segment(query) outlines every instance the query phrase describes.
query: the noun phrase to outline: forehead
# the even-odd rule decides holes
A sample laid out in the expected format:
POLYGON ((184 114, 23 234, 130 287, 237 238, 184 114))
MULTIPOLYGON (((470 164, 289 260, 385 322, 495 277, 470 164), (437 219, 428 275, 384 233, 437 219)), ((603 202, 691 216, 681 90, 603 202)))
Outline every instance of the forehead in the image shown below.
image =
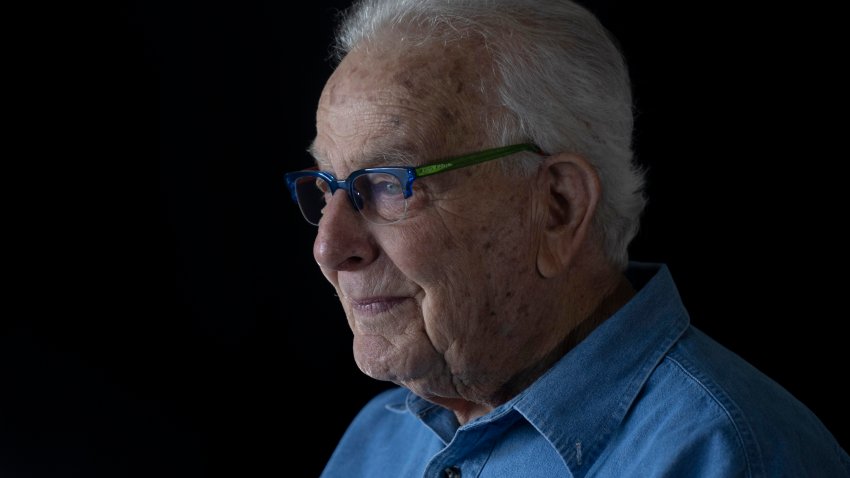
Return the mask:
POLYGON ((482 143, 480 126, 488 103, 483 92, 488 90, 490 79, 481 73, 482 56, 469 53, 476 45, 432 43, 398 47, 404 40, 398 40, 358 46, 346 56, 327 83, 321 97, 317 114, 317 137, 312 149, 320 166, 337 166, 344 162, 351 169, 392 163, 399 165, 422 163, 478 147, 482 143))

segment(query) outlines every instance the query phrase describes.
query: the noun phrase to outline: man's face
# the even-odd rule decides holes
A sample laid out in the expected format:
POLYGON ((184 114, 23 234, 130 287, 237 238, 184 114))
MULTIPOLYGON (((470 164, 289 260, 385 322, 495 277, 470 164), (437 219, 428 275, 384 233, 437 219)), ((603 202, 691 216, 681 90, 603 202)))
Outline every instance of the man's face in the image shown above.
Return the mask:
MULTIPOLYGON (((354 356, 360 369, 374 378, 403 384, 421 396, 483 400, 551 348, 545 302, 537 294, 539 279, 535 265, 538 226, 535 222, 535 178, 509 178, 492 162, 417 180, 405 220, 391 225, 371 225, 354 209, 341 189, 326 206, 314 247, 314 255, 323 272, 336 289, 354 335, 354 356)), ((413 159, 413 166, 494 146, 480 133, 494 112, 487 105, 499 102, 483 96, 482 91, 493 91, 490 79, 480 76, 475 65, 483 63, 484 50, 465 45, 441 46, 434 48, 420 47, 397 53, 361 47, 348 54, 325 86, 317 113, 317 136, 314 147, 320 168, 343 178, 358 169, 371 166, 399 166, 398 153, 413 159)))

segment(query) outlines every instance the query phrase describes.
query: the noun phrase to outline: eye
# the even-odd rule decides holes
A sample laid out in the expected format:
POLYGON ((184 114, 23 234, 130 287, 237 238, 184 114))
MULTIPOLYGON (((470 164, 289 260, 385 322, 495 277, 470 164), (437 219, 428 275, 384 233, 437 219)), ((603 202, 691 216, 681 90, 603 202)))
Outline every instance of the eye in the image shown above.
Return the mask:
POLYGON ((402 189, 400 184, 396 181, 380 181, 374 185, 374 190, 377 195, 396 196, 402 194, 402 189))
POLYGON ((369 173, 358 178, 353 186, 355 190, 365 201, 378 200, 382 201, 391 200, 395 200, 399 198, 403 198, 403 189, 397 178, 391 174, 381 173, 369 173))

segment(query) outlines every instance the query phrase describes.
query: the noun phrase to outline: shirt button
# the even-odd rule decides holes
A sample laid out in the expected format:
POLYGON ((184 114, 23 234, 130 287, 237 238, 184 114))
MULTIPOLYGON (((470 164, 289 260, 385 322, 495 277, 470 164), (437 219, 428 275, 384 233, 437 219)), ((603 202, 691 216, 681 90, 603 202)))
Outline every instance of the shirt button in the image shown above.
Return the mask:
POLYGON ((461 478, 461 469, 455 466, 451 466, 453 467, 448 467, 443 470, 444 477, 447 478, 461 478))

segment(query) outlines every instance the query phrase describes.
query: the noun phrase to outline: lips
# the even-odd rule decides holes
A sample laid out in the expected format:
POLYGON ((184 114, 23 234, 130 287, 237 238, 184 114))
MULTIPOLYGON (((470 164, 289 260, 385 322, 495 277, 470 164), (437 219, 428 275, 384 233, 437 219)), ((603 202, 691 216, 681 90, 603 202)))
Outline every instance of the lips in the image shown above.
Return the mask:
POLYGON ((350 297, 349 301, 354 311, 365 314, 380 314, 388 311, 406 301, 410 299, 410 297, 395 296, 383 296, 381 297, 370 297, 355 299, 350 297))

